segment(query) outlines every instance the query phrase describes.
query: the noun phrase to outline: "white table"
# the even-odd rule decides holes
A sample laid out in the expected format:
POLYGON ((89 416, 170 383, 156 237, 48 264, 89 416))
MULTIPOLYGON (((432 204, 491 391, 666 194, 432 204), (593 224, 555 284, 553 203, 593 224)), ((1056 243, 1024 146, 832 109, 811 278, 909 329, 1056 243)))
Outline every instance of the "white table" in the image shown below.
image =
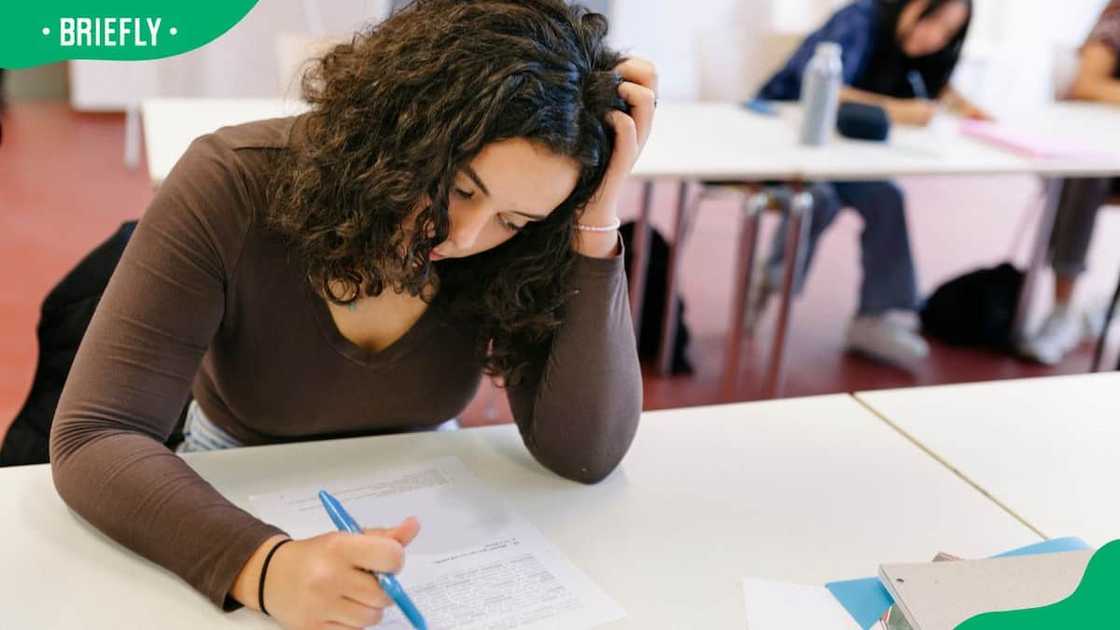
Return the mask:
MULTIPOLYGON (((1031 261, 1015 324, 1016 333, 1021 333, 1039 270, 1043 265, 1057 207, 1058 178, 1070 176, 1114 176, 1120 173, 1120 149, 1114 142, 1120 135, 1120 109, 1103 105, 1065 103, 1007 112, 1000 119, 1004 125, 1106 155, 1027 158, 961 134, 959 120, 942 116, 927 128, 895 126, 887 143, 863 142, 836 137, 825 147, 802 147, 798 142, 799 108, 780 106, 778 116, 762 116, 733 103, 707 104, 666 104, 659 109, 653 134, 633 173, 638 178, 677 178, 682 180, 675 224, 679 243, 687 233, 690 213, 685 183, 698 180, 736 180, 746 182, 781 180, 796 182, 874 180, 903 176, 1037 174, 1045 178, 1048 200, 1036 236, 1031 261)), ((737 373, 743 314, 750 281, 758 214, 765 205, 764 201, 746 199, 744 208, 730 328, 726 345, 728 354, 724 372, 725 387, 731 392, 737 373)), ((784 288, 763 393, 775 396, 780 390, 784 349, 791 310, 789 281, 784 288)), ((668 371, 677 315, 670 298, 663 316, 661 373, 668 371)), ((675 242, 668 270, 669 295, 675 295, 680 251, 675 242)), ((787 249, 787 278, 791 278, 804 237, 789 239, 796 244, 787 249)), ((802 235, 802 220, 812 208, 794 207, 791 234, 802 235)), ((630 296, 640 316, 640 292, 645 287, 639 277, 630 296)), ((635 244, 635 261, 644 262, 645 230, 635 244)), ((648 226, 648 184, 641 219, 648 226)))
POLYGON ((1010 110, 1000 117, 1001 126, 1034 131, 1035 135, 1067 141, 1092 153, 1111 154, 1041 158, 1024 157, 960 133, 960 119, 941 114, 927 127, 894 125, 886 142, 864 142, 836 136, 824 147, 804 147, 798 141, 801 112, 796 106, 779 105, 777 117, 757 114, 736 103, 664 103, 658 108, 653 133, 632 173, 638 178, 684 178, 700 180, 736 179, 875 180, 890 177, 932 175, 997 175, 1029 173, 1050 176, 1106 176, 1115 174, 1120 166, 1120 149, 1114 140, 1120 136, 1120 110, 1113 106, 1087 103, 1063 102, 1035 108, 1010 110))
MULTIPOLYGON (((782 107, 778 117, 761 116, 733 103, 662 103, 650 139, 632 175, 646 182, 633 250, 634 258, 630 295, 635 323, 640 325, 653 181, 661 178, 680 180, 675 227, 676 241, 683 241, 688 231, 690 201, 689 182, 710 180, 810 182, 844 180, 875 180, 902 176, 943 175, 1037 174, 1050 179, 1050 201, 1040 223, 1016 327, 1021 331, 1035 281, 1044 261, 1056 206, 1057 176, 1107 176, 1120 174, 1120 149, 1114 143, 1120 135, 1120 109, 1081 103, 1067 103, 1009 113, 1004 120, 1013 127, 1039 130, 1046 135, 1113 155, 1093 158, 1029 159, 959 134, 957 121, 948 117, 926 128, 895 126, 887 143, 869 143, 838 138, 823 148, 802 147, 797 143, 799 114, 797 107, 782 107)), ((159 99, 143 101, 142 107, 149 172, 154 184, 159 184, 195 137, 227 125, 302 112, 305 104, 281 100, 159 99)), ((747 293, 760 205, 745 199, 739 268, 733 271, 736 277, 724 380, 730 390, 736 376, 742 335, 742 314, 747 293)), ((784 350, 792 307, 788 287, 784 290, 763 392, 775 396, 780 390, 784 350)), ((660 372, 668 371, 676 323, 674 300, 668 299, 664 308, 660 372)), ((676 295, 682 247, 674 247, 669 262, 667 295, 676 295)), ((796 206, 791 228, 798 235, 810 207, 796 206)), ((787 248, 787 268, 793 269, 801 243, 787 248)))
POLYGON ((1116 501, 1120 461, 1120 373, 1099 374, 859 393, 857 397, 933 454, 1048 537, 1081 536, 1096 547, 1120 538, 1120 502, 1116 501))
MULTIPOLYGON (((742 628, 745 622, 739 579, 748 576, 813 583, 874 575, 880 561, 924 561, 940 550, 977 557, 1041 540, 1038 536, 911 444, 847 395, 646 413, 635 444, 619 470, 598 486, 584 486, 550 475, 529 458, 513 426, 255 448, 187 456, 187 460, 225 495, 246 508, 248 496, 294 485, 361 474, 385 466, 455 455, 539 529, 626 610, 629 616, 608 628, 742 628)), ((253 612, 221 613, 178 579, 105 538, 67 510, 53 490, 47 466, 0 470, 0 554, 3 558, 0 586, 5 628, 258 628, 273 627, 253 612)))

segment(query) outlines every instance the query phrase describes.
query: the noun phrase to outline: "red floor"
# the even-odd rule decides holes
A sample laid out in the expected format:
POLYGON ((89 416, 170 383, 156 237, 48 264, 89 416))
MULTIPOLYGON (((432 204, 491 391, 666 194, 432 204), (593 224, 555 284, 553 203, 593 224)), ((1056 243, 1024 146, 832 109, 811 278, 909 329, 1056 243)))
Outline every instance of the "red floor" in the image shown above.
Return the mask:
MULTIPOLYGON (((129 171, 123 165, 123 116, 76 114, 63 105, 15 105, 4 120, 3 143, 0 147, 0 332, 0 433, 4 432, 28 391, 36 356, 34 333, 40 301, 53 284, 85 253, 111 233, 120 221, 140 215, 152 195, 145 170, 129 171)), ((853 309, 858 281, 858 219, 845 215, 824 238, 805 295, 798 301, 790 340, 785 395, 796 396, 919 385, 1011 378, 1086 371, 1091 350, 1086 346, 1055 369, 1041 368, 1006 356, 934 345, 932 357, 912 373, 879 365, 841 352, 844 326, 853 309)), ((923 288, 926 292, 955 273, 1007 259, 1038 183, 1030 177, 1003 178, 933 178, 904 180, 911 206, 911 227, 923 288)), ((694 377, 665 379, 646 375, 646 409, 718 403, 724 329, 728 318, 734 231, 734 206, 715 201, 704 208, 685 252, 683 292, 695 341, 690 354, 698 369, 694 377)), ((1120 259, 1120 212, 1104 212, 1101 219, 1092 257, 1092 271, 1080 294, 1088 300, 1111 291, 1120 259)), ((487 386, 464 414, 464 425, 506 421, 511 417, 503 397, 487 386)), ((766 344, 759 342, 747 348, 735 400, 755 398, 766 344)), ((666 184, 656 192, 655 222, 665 226, 675 191, 666 184)), ((1025 237, 1016 257, 1021 263, 1026 249, 1025 237)), ((633 190, 627 212, 632 212, 637 190, 633 190)), ((768 338, 769 320, 761 337, 768 338)))

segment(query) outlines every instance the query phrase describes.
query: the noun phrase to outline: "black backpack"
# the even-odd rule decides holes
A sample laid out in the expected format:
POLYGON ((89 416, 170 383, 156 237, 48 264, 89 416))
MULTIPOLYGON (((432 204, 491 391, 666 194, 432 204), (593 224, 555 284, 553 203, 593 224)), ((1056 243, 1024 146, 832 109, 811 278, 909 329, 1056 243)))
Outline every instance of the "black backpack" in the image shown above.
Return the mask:
POLYGON ((950 345, 985 347, 1004 350, 1010 348, 1013 322, 1024 278, 1023 272, 1007 262, 996 267, 975 270, 946 282, 930 296, 921 312, 923 332, 950 345))
MULTIPOLYGON (((640 359, 655 362, 659 351, 666 296, 666 282, 670 248, 666 239, 651 226, 647 262, 647 274, 638 347, 640 359)), ((686 355, 691 336, 684 322, 685 305, 679 296, 676 300, 677 322, 676 339, 672 355, 670 370, 673 375, 694 373, 694 368, 686 355)), ((625 245, 625 264, 627 269, 631 269, 635 223, 628 222, 620 227, 620 233, 625 245)))

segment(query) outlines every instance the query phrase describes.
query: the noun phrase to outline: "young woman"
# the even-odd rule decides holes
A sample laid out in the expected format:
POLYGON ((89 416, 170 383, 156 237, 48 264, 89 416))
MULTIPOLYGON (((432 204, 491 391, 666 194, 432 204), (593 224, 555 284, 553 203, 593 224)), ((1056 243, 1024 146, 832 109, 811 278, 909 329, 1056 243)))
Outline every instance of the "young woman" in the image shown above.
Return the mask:
POLYGON ((568 478, 592 484, 609 474, 629 448, 641 409, 641 385, 618 234, 617 206, 622 185, 650 132, 657 86, 652 65, 638 59, 623 60, 604 46, 606 19, 556 0, 420 0, 325 56, 304 85, 311 113, 224 129, 196 141, 161 187, 130 242, 80 349, 60 403, 52 435, 52 464, 57 491, 76 512, 126 546, 173 571, 221 607, 262 607, 287 627, 363 627, 376 623, 389 600, 359 568, 394 572, 419 524, 409 518, 394 529, 367 536, 331 534, 288 543, 282 531, 231 505, 165 445, 190 397, 183 451, 432 428, 462 411, 485 373, 502 377, 526 447, 543 465, 568 478), (265 576, 262 561, 279 543, 265 576))
MULTIPOLYGON (((1067 180, 1063 185, 1051 245, 1051 263, 1055 273, 1054 307, 1037 333, 1023 344, 1022 350, 1026 356, 1044 364, 1055 365, 1079 344, 1086 334, 1096 335, 1101 324, 1096 313, 1078 311, 1072 304, 1077 279, 1084 271, 1098 211, 1110 198, 1120 194, 1120 179, 1083 178, 1067 180)), ((1082 49, 1078 74, 1069 94, 1069 98, 1120 105, 1120 0, 1112 0, 1103 10, 1082 49)))
MULTIPOLYGON (((819 42, 832 41, 842 46, 844 88, 840 100, 883 106, 893 123, 917 125, 929 124, 940 103, 970 117, 984 117, 983 113, 954 90, 948 83, 959 59, 971 19, 971 0, 858 0, 836 12, 822 28, 807 38, 784 67, 763 86, 758 97, 771 100, 798 100, 800 95, 802 76, 819 42)), ((865 221, 861 239, 863 275, 858 311, 847 332, 848 349, 893 363, 926 357, 929 348, 913 328, 911 315, 918 305, 915 271, 908 236, 903 193, 893 182, 838 182, 813 186, 814 204, 806 266, 811 261, 818 239, 844 206, 853 207, 865 221)), ((756 318, 773 292, 780 286, 784 230, 780 230, 765 273, 754 285, 761 291, 752 301, 752 318, 756 318)))

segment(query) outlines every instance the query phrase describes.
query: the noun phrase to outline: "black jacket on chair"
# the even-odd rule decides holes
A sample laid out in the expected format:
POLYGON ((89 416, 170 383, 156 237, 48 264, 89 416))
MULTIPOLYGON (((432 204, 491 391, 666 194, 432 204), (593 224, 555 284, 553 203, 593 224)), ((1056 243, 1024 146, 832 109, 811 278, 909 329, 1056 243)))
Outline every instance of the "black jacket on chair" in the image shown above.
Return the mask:
POLYGON ((123 223, 114 235, 91 252, 52 289, 43 302, 37 332, 39 353, 35 375, 28 398, 12 424, 0 449, 0 466, 48 463, 49 459, 49 440, 51 425, 60 396, 79 346, 100 299, 136 225, 135 221, 123 223))

